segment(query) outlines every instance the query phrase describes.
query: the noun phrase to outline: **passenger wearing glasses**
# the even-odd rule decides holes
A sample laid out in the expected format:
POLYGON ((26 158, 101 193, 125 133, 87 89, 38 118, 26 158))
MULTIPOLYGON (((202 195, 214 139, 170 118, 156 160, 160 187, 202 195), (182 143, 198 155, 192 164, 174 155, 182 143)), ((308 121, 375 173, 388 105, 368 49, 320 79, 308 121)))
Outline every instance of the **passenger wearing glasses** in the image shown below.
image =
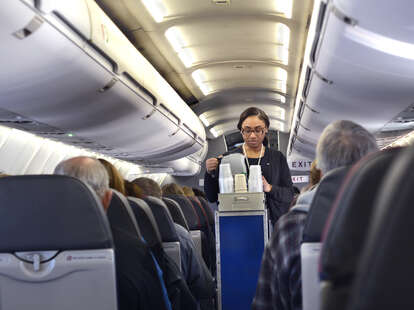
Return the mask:
MULTIPOLYGON (((255 107, 250 107, 241 114, 237 127, 241 132, 244 142, 242 146, 228 153, 223 154, 222 156, 237 152, 244 154, 248 172, 250 165, 260 165, 262 170, 263 182, 263 188, 266 198, 266 204, 269 211, 269 216, 273 225, 280 216, 287 212, 290 204, 293 198, 293 192, 291 176, 286 159, 281 152, 267 147, 268 142, 266 136, 270 124, 268 116, 261 110, 255 107)), ((221 155, 219 158, 210 158, 206 160, 206 171, 204 179, 204 190, 210 202, 217 202, 219 190, 218 179, 218 169, 220 162, 221 155)))

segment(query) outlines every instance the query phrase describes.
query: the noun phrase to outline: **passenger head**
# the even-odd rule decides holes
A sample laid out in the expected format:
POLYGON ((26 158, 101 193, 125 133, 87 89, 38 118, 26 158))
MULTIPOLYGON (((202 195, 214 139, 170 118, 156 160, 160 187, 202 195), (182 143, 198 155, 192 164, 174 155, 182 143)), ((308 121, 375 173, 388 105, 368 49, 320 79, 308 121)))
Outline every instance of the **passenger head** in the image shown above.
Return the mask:
POLYGON ((185 196, 185 195, 182 189, 179 185, 174 183, 170 183, 170 184, 165 185, 162 187, 162 191, 163 195, 181 195, 185 196))
POLYGON ((185 195, 185 196, 190 197, 194 197, 196 196, 192 189, 193 188, 191 188, 187 186, 183 186, 182 189, 185 195))
POLYGON ((311 165, 310 171, 309 184, 311 186, 318 184, 321 178, 321 171, 317 166, 317 162, 318 161, 314 160, 311 165))
POLYGON ((78 179, 82 181, 91 187, 95 192, 100 199, 102 203, 105 210, 108 208, 112 197, 112 192, 109 188, 109 180, 107 172, 103 165, 96 159, 88 157, 80 156, 81 157, 76 157, 60 162, 56 167, 53 174, 61 175, 65 175, 73 177, 78 179))
POLYGON ((109 187, 114 189, 123 194, 124 195, 126 195, 124 181, 119 172, 113 164, 104 159, 98 159, 100 162, 105 168, 108 174, 109 178, 109 187))
POLYGON ((153 180, 149 178, 143 177, 142 177, 135 179, 132 183, 136 184, 141 189, 144 196, 151 196, 155 197, 160 198, 162 197, 162 193, 161 188, 158 183, 153 180))
POLYGON ((124 180, 126 195, 129 196, 139 198, 144 198, 144 194, 141 188, 137 185, 127 180, 124 180))
POLYGON ((267 145, 267 139, 265 139, 270 125, 269 119, 265 112, 258 108, 254 107, 250 107, 241 113, 237 126, 241 133, 244 141, 248 146, 254 148, 258 148, 262 144, 267 145))
POLYGON ((205 199, 206 201, 207 199, 206 194, 202 191, 197 188, 192 188, 192 189, 194 193, 197 197, 201 197, 205 199))
POLYGON ((317 165, 323 175, 333 169, 354 164, 362 157, 371 152, 378 150, 378 149, 374 136, 361 126, 351 121, 341 120, 332 123, 325 128, 322 133, 317 145, 316 150, 317 165))

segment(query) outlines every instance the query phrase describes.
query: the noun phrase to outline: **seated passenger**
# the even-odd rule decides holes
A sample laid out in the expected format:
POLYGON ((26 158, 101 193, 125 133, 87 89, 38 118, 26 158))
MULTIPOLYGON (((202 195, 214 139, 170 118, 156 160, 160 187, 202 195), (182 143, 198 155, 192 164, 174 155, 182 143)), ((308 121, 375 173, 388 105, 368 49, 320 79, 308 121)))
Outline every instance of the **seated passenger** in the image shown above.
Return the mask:
POLYGON ((116 167, 112 164, 106 160, 101 158, 97 160, 101 161, 100 162, 105 168, 108 174, 109 180, 109 187, 116 190, 121 193, 121 194, 126 195, 124 181, 116 167))
POLYGON ((177 184, 173 183, 170 183, 162 186, 162 194, 163 196, 172 195, 179 195, 185 197, 194 213, 197 219, 198 227, 198 229, 201 229, 202 225, 202 221, 199 216, 197 211, 191 201, 189 201, 181 187, 177 184))
POLYGON ((137 185, 127 180, 124 180, 125 190, 126 192, 126 196, 134 197, 137 198, 142 199, 144 196, 142 189, 137 185))
MULTIPOLYGON (((150 252, 144 243, 135 236, 129 234, 121 230, 112 228, 115 250, 118 299, 119 310, 160 309, 171 310, 171 306, 167 296, 166 290, 159 267, 153 258, 150 252)), ((100 199, 105 210, 109 207, 112 196, 112 192, 109 188, 109 182, 108 175, 103 165, 97 159, 86 157, 76 157, 59 163, 55 169, 54 173, 60 175, 68 175, 79 179, 91 187, 96 193, 100 199)))
MULTIPOLYGON (((308 210, 317 187, 316 186, 298 197, 297 204, 286 214, 279 219, 275 226, 274 232, 269 242, 266 246, 264 253, 256 291, 252 306, 252 310, 265 309, 287 309, 298 310, 302 309, 301 265, 300 248, 303 231, 308 210)), ((336 168, 352 165, 367 154, 377 150, 376 142, 373 136, 362 127, 350 121, 336 121, 326 127, 322 133, 317 145, 316 151, 317 165, 323 175, 336 168)))
POLYGON ((194 193, 197 197, 201 197, 206 200, 207 200, 207 197, 205 193, 203 193, 205 192, 197 188, 195 188, 193 187, 192 189, 194 193))
MULTIPOLYGON (((211 298, 214 293, 214 284, 213 279, 202 259, 197 254, 196 248, 189 232, 183 227, 178 224, 174 223, 178 237, 179 237, 181 256, 181 266, 182 272, 191 291, 197 300, 199 300, 211 298)), ((162 198, 160 185, 151 179, 142 177, 133 181, 133 183, 138 185, 143 191, 144 195, 157 197, 161 199, 162 198)))

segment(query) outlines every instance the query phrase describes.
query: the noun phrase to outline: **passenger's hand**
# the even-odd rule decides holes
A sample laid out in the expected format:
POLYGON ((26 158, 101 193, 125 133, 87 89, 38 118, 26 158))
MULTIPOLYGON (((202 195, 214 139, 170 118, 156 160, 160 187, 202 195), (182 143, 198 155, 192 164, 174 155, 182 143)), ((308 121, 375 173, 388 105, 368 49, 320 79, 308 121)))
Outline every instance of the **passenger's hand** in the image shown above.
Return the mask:
POLYGON ((263 184, 263 191, 267 193, 271 191, 272 187, 272 185, 268 183, 264 176, 262 176, 263 184))
POLYGON ((218 166, 219 161, 218 160, 217 158, 210 158, 206 160, 206 169, 208 173, 210 173, 215 170, 218 166))

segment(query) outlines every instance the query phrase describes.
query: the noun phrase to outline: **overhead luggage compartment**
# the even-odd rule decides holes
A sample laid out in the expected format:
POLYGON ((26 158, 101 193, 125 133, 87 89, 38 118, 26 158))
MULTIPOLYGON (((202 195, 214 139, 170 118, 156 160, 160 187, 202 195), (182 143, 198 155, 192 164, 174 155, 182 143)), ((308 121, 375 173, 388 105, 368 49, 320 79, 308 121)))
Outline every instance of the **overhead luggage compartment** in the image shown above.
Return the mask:
POLYGON ((298 92, 302 95, 300 104, 296 107, 294 123, 297 132, 292 132, 290 139, 290 149, 292 153, 307 153, 312 158, 315 152, 308 145, 316 144, 324 127, 337 119, 348 119, 360 124, 373 133, 378 133, 390 120, 390 115, 394 117, 412 105, 414 77, 414 31, 412 27, 412 1, 403 0, 399 1, 373 0, 362 1, 354 0, 333 0, 321 8, 326 9, 320 16, 319 26, 311 52, 306 55, 310 60, 303 89, 298 92), (398 20, 391 16, 399 16, 398 20))
MULTIPOLYGON (((130 43, 93 1, 86 0, 66 1, 44 1, 38 2, 38 8, 33 7, 33 1, 13 1, 3 6, 0 12, 0 39, 2 43, 0 81, 0 108, 33 122, 33 131, 28 124, 25 130, 70 144, 90 149, 110 156, 140 164, 160 163, 181 158, 200 151, 206 143, 204 127, 194 113, 150 64, 130 43), (34 130, 40 124, 45 128, 54 128, 53 132, 34 130)), ((16 119, 9 119, 1 123, 7 126, 16 119)))

